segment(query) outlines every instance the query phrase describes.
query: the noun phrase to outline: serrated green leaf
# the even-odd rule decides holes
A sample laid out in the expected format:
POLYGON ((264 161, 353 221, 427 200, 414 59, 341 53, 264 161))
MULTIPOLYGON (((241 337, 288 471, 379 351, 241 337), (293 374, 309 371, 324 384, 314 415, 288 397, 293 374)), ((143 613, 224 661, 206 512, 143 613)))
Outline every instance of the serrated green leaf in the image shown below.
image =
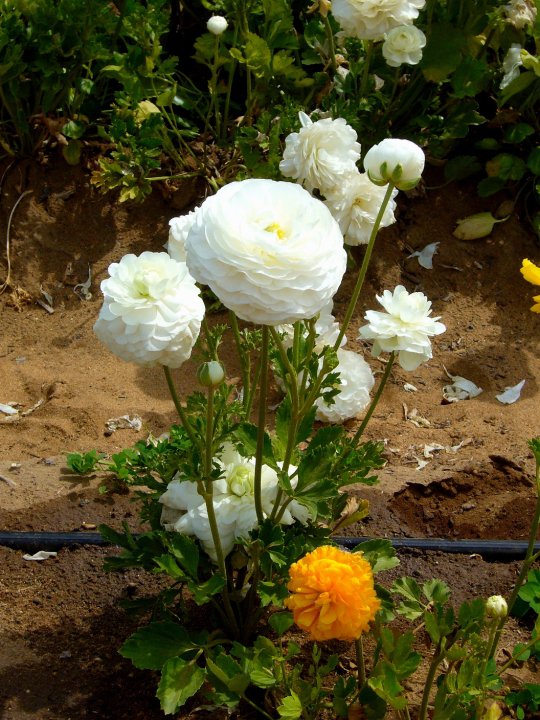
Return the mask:
POLYGON ((360 543, 354 548, 353 552, 361 552, 370 564, 374 574, 382 571, 391 569, 397 566, 400 562, 395 549, 392 545, 391 541, 386 539, 375 539, 360 543))
POLYGON ((279 717, 285 720, 297 720, 302 717, 302 704, 298 694, 293 691, 292 690, 290 695, 283 698, 282 704, 277 707, 279 717))
POLYGON ((170 658, 163 667, 161 678, 156 695, 160 699, 161 708, 165 714, 174 714, 191 697, 201 688, 206 676, 205 670, 180 658, 170 658))
POLYGON ((183 568, 193 579, 197 579, 197 575, 199 560, 199 551, 198 547, 194 541, 186 535, 179 533, 169 533, 166 537, 165 542, 172 554, 183 568))
POLYGON ((198 605, 204 605, 214 595, 220 592, 226 583, 222 575, 218 574, 214 574, 210 579, 203 583, 199 583, 189 580, 187 586, 193 596, 194 601, 198 605))
MULTIPOLYGON (((251 423, 245 422, 239 424, 235 430, 236 436, 241 443, 248 457, 256 455, 258 430, 257 426, 251 423)), ((263 463, 268 465, 277 471, 279 469, 273 454, 272 444, 269 435, 265 431, 263 443, 263 463)))
POLYGON ((466 37, 461 29, 456 28, 449 24, 433 24, 427 45, 424 49, 420 67, 426 79, 435 82, 442 82, 457 68, 461 61, 463 49, 466 43, 466 37))
POLYGON ((279 612, 278 613, 274 613, 270 616, 268 621, 270 626, 278 636, 282 635, 295 623, 291 612, 279 612))

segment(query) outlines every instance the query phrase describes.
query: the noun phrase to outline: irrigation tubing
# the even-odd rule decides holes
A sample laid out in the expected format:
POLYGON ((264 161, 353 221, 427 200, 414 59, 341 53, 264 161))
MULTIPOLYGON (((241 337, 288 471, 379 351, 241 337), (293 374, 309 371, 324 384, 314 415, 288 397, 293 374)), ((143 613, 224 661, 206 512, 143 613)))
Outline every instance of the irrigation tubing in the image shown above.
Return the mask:
MULTIPOLYGON (((439 538, 417 538, 397 537, 388 538, 396 549, 417 549, 423 551, 436 551, 455 554, 478 555, 487 560, 504 562, 524 558, 529 544, 525 541, 503 540, 480 540, 472 539, 450 540, 439 538)), ((44 550, 57 551, 65 547, 70 548, 87 545, 96 546, 106 546, 110 544, 98 532, 17 532, 0 532, 0 546, 17 550, 32 551, 44 550)), ((345 548, 352 549, 363 542, 378 538, 362 537, 332 537, 333 541, 345 548)), ((535 546, 535 552, 540 551, 540 541, 535 546)))

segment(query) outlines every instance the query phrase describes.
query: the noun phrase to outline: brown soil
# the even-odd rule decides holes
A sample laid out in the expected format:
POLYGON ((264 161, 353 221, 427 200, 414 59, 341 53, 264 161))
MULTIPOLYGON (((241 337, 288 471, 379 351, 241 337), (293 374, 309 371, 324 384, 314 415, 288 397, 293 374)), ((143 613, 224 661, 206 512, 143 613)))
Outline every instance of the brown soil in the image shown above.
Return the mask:
MULTIPOLYGON (((375 294, 399 283, 427 293, 448 331, 434 340, 434 359, 411 374, 396 369, 366 436, 385 441, 387 462, 377 487, 355 491, 371 503, 371 517, 347 532, 362 535, 526 539, 534 497, 532 482, 534 463, 525 441, 540 433, 540 405, 538 401, 540 317, 528 311, 534 289, 520 279, 521 258, 539 261, 540 249, 517 215, 496 226, 491 237, 469 243, 452 237, 455 220, 478 211, 494 210, 504 197, 479 201, 472 186, 452 186, 401 200, 398 223, 381 235, 357 316, 348 334, 351 347, 361 347, 354 339, 364 310, 376 306, 375 294), (474 400, 442 405, 442 387, 449 382, 444 369, 473 381, 485 391, 474 400), (421 268, 409 253, 433 241, 441 241, 432 271, 421 268), (525 378, 521 399, 513 405, 500 405, 494 395, 525 378), (406 392, 405 382, 416 386, 417 392, 406 392), (412 423, 413 409, 424 421, 412 423)), ((141 206, 122 205, 93 191, 85 174, 79 169, 55 162, 42 166, 19 164, 10 170, 1 189, 0 226, 4 238, 10 213, 21 192, 31 190, 14 212, 11 225, 11 290, 0 296, 0 403, 17 402, 24 411, 43 403, 27 415, 12 422, 0 413, 0 530, 78 530, 106 522, 115 526, 126 520, 136 529, 137 513, 127 494, 98 494, 101 478, 82 479, 70 475, 65 466, 65 452, 94 449, 111 454, 151 434, 160 435, 176 420, 163 375, 157 370, 143 370, 114 358, 93 336, 92 327, 101 303, 99 285, 109 264, 127 253, 161 249, 167 238, 168 220, 180 212, 168 206, 157 192, 141 206), (138 414, 144 428, 105 434, 107 419, 138 414), (91 299, 82 299, 73 289, 86 281, 91 268, 91 299), (35 302, 45 300, 42 289, 53 298, 53 314, 35 302)), ((0 720, 159 719, 153 674, 136 671, 115 652, 137 623, 117 606, 121 597, 150 595, 157 579, 134 571, 117 575, 105 574, 100 567, 111 549, 85 548, 61 551, 57 558, 40 563, 24 561, 21 552, 0 548, 0 720)), ((479 558, 403 551, 400 573, 422 578, 437 576, 450 582, 457 600, 508 591, 516 577, 516 563, 487 563, 479 558)), ((195 385, 191 364, 175 374, 183 393, 195 385)), ((335 310, 339 316, 349 295, 353 279, 349 274, 336 299, 335 310)), ((512 624, 506 641, 509 648, 520 638, 520 626, 512 624)), ((232 358, 225 357, 230 376, 236 373, 232 358)), ((380 373, 383 364, 370 358, 373 369, 380 373)), ((0 280, 6 276, 4 252, 0 280)))

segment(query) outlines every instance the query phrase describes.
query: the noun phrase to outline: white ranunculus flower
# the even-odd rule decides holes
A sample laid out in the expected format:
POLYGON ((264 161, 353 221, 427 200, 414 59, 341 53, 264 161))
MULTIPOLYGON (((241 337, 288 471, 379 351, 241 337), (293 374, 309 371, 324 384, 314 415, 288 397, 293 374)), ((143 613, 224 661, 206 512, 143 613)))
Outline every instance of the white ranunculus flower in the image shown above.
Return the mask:
POLYGON ((356 164, 360 157, 361 146, 357 141, 357 132, 342 118, 335 119, 325 118, 314 122, 304 113, 300 111, 299 116, 302 127, 298 133, 292 133, 287 136, 284 154, 279 167, 284 176, 292 178, 305 186, 310 192, 318 188, 324 195, 341 182, 342 174, 356 170, 356 164))
POLYGON ((513 25, 516 29, 520 30, 533 25, 537 16, 537 9, 534 0, 512 0, 511 2, 504 6, 508 23, 513 25))
POLYGON ((357 353, 349 350, 339 349, 337 355, 339 364, 333 372, 339 372, 340 376, 339 388, 341 392, 333 398, 334 404, 327 404, 322 397, 317 399, 315 404, 317 408, 316 419, 324 422, 335 423, 341 423, 349 419, 357 417, 368 405, 370 401, 370 392, 374 385, 374 377, 370 367, 364 359, 357 353))
MULTIPOLYGON (((341 328, 332 313, 333 307, 331 300, 321 311, 316 321, 315 330, 317 336, 315 348, 321 349, 325 346, 333 346, 337 339, 341 328)), ((294 327, 291 323, 275 327, 277 331, 283 334, 282 341, 285 348, 289 348, 293 346, 294 332, 294 327)), ((342 340, 341 345, 345 344, 347 340, 345 335, 342 340)))
POLYGON ((516 43, 511 45, 502 63, 502 67, 505 73, 500 84, 500 89, 504 89, 521 74, 519 68, 523 65, 522 52, 522 46, 516 43))
POLYGON ((97 336, 114 354, 127 361, 148 367, 160 364, 172 368, 180 367, 190 356, 193 346, 198 336, 205 309, 197 287, 185 264, 172 259, 167 253, 144 252, 139 256, 129 254, 123 257, 120 262, 111 264, 108 269, 110 277, 101 282, 101 289, 104 295, 104 303, 93 329, 97 336))
POLYGON ((195 219, 197 208, 185 215, 174 217, 169 222, 169 232, 168 241, 165 246, 165 248, 171 257, 176 260, 182 262, 186 261, 185 241, 195 219))
POLYGON ((354 37, 364 40, 379 40, 393 28, 403 25, 410 25, 418 16, 419 12, 425 5, 426 0, 332 0, 332 13, 342 28, 345 35, 349 37, 354 37))
POLYGON ((446 329, 437 317, 430 317, 431 303, 423 293, 419 292, 410 293, 400 284, 391 292, 386 290, 377 299, 386 312, 368 310, 364 316, 368 324, 360 328, 359 339, 374 340, 372 352, 376 358, 383 352, 397 352, 398 362, 405 371, 414 370, 423 362, 432 357, 430 337, 443 333, 446 329))
POLYGON ((422 57, 422 49, 426 44, 426 37, 424 33, 413 25, 405 25, 391 29, 388 33, 382 46, 382 53, 388 65, 392 67, 398 67, 403 64, 415 65, 419 63, 422 57))
MULTIPOLYGON (((254 492, 255 459, 242 457, 230 443, 226 443, 220 456, 213 460, 221 467, 221 477, 213 483, 213 504, 222 547, 225 556, 229 554, 238 540, 248 537, 250 531, 257 527, 257 517, 255 509, 254 492)), ((217 559, 205 502, 198 492, 196 484, 178 476, 168 486, 166 491, 159 500, 163 505, 161 521, 165 529, 195 536, 199 539, 204 549, 213 560, 217 559)), ((269 516, 272 512, 278 489, 278 480, 276 471, 263 464, 261 478, 262 505, 265 516, 269 516)), ((309 514, 307 509, 296 501, 291 501, 280 522, 284 524, 291 524, 297 520, 303 523, 307 522, 309 514)), ((291 473, 296 470, 296 466, 290 466, 291 473)), ((294 478, 291 485, 297 484, 294 478)))
POLYGON ((221 16, 212 16, 207 22, 207 30, 214 35, 220 35, 228 28, 228 23, 225 17, 221 16))
POLYGON ((186 240, 187 264, 196 280, 209 286, 222 303, 244 320, 265 325, 277 325, 314 317, 331 299, 340 285, 346 266, 346 255, 339 226, 323 203, 313 197, 299 185, 262 179, 251 179, 227 184, 202 204, 186 240))
POLYGON ((416 144, 408 140, 391 138, 382 140, 379 144, 373 146, 366 154, 364 161, 364 167, 371 181, 379 185, 385 185, 391 182, 399 189, 404 190, 411 189, 419 182, 424 168, 425 158, 423 150, 416 144))
MULTIPOLYGON (((338 223, 343 234, 345 243, 351 246, 367 244, 386 191, 384 187, 379 186, 371 182, 367 174, 356 171, 345 176, 341 185, 333 192, 328 194, 325 203, 338 223)), ((396 204, 393 198, 397 195, 398 190, 394 189, 392 197, 386 208, 381 221, 381 227, 386 227, 394 223, 396 204)))

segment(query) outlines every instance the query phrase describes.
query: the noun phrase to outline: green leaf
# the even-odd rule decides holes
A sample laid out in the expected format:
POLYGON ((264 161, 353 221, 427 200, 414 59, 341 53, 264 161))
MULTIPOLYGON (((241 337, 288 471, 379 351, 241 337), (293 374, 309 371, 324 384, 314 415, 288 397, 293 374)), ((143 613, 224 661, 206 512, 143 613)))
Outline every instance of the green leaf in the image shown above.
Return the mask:
POLYGON ((201 584, 196 582, 189 581, 187 585, 193 596, 193 598, 197 605, 204 605, 214 595, 218 593, 223 589, 225 582, 223 576, 219 574, 215 574, 207 581, 201 584))
MULTIPOLYGON (((242 444, 246 457, 251 457, 256 454, 258 430, 257 426, 251 423, 245 422, 239 424, 236 429, 235 433, 238 439, 242 444)), ((271 439, 265 431, 263 445, 263 463, 268 465, 274 469, 279 470, 273 453, 271 439)))
POLYGON ((477 190, 479 197, 488 197, 498 192, 505 187, 506 181, 499 177, 488 177, 483 179, 478 183, 477 190))
POLYGON ((423 56, 420 66, 426 79, 435 82, 442 82, 457 68, 461 61, 463 50, 466 44, 466 37, 461 29, 456 28, 448 24, 433 24, 427 44, 423 52, 423 56))
POLYGON ((86 128, 85 124, 73 120, 69 120, 62 128, 62 134, 69 138, 73 139, 77 139, 81 138, 84 134, 86 128))
POLYGON ((487 63, 467 54, 462 60, 452 77, 452 84, 455 95, 459 98, 470 97, 474 97, 488 86, 490 75, 490 71, 487 63))
POLYGON ((531 71, 523 72, 507 86, 501 94, 500 101, 501 107, 507 103, 511 97, 527 89, 532 82, 535 81, 536 77, 535 73, 531 71))
POLYGON ((68 468, 73 472, 80 474, 84 474, 89 473, 95 470, 97 465, 101 459, 105 457, 105 453, 99 453, 95 450, 92 450, 83 454, 77 453, 68 453, 66 457, 66 463, 68 468))
POLYGON ((193 579, 197 579, 197 575, 199 560, 199 550, 195 542, 190 538, 180 533, 171 533, 166 536, 165 542, 174 557, 182 567, 193 579))
POLYGON ((491 160, 486 163, 486 169, 490 177, 497 177, 506 180, 512 180, 516 181, 522 178, 526 171, 526 163, 519 157, 509 153, 500 153, 491 160))
POLYGON ((278 636, 283 635, 294 623, 293 615, 289 612, 278 612, 274 613, 270 616, 268 621, 270 626, 278 636))
POLYGON ((540 146, 538 146, 532 150, 529 155, 526 162, 527 166, 535 176, 540 176, 540 146))
POLYGON ((176 580, 187 580, 187 576, 179 566, 174 557, 169 554, 164 554, 154 559, 154 562, 158 569, 168 574, 172 578, 176 580))
POLYGON ((180 658, 172 658, 166 662, 162 670, 162 674, 158 689, 156 694, 160 701, 162 710, 166 714, 174 714, 191 697, 201 688, 206 676, 205 670, 180 658))
POLYGON ((252 70, 255 76, 260 78, 271 75, 270 67, 272 56, 271 51, 266 41, 258 35, 249 31, 246 35, 245 55, 247 67, 252 70))
POLYGON ((504 133, 504 140, 507 142, 516 144, 520 143, 529 136, 535 133, 535 129, 527 123, 520 122, 516 124, 509 126, 504 133))
POLYGON ((384 539, 375 539, 360 543, 354 548, 353 552, 361 552, 370 564, 374 574, 398 566, 400 561, 390 540, 384 539))
POLYGON ((206 661, 208 670, 229 690, 241 697, 251 682, 249 675, 243 672, 239 664, 231 657, 222 653, 213 660, 207 657, 206 661))
POLYGON ((444 177, 447 182, 461 180, 466 178, 481 171, 482 167, 476 156, 465 155, 463 156, 457 156, 449 160, 444 167, 444 177))
POLYGON ((169 622, 154 622, 137 630, 123 645, 119 651, 120 655, 131 660, 136 669, 161 670, 166 661, 196 647, 190 639, 188 632, 177 623, 169 622))
POLYGON ((277 710, 280 718, 284 718, 286 720, 296 720, 302 717, 302 704, 298 695, 292 690, 290 695, 283 698, 282 704, 278 706, 277 710))

